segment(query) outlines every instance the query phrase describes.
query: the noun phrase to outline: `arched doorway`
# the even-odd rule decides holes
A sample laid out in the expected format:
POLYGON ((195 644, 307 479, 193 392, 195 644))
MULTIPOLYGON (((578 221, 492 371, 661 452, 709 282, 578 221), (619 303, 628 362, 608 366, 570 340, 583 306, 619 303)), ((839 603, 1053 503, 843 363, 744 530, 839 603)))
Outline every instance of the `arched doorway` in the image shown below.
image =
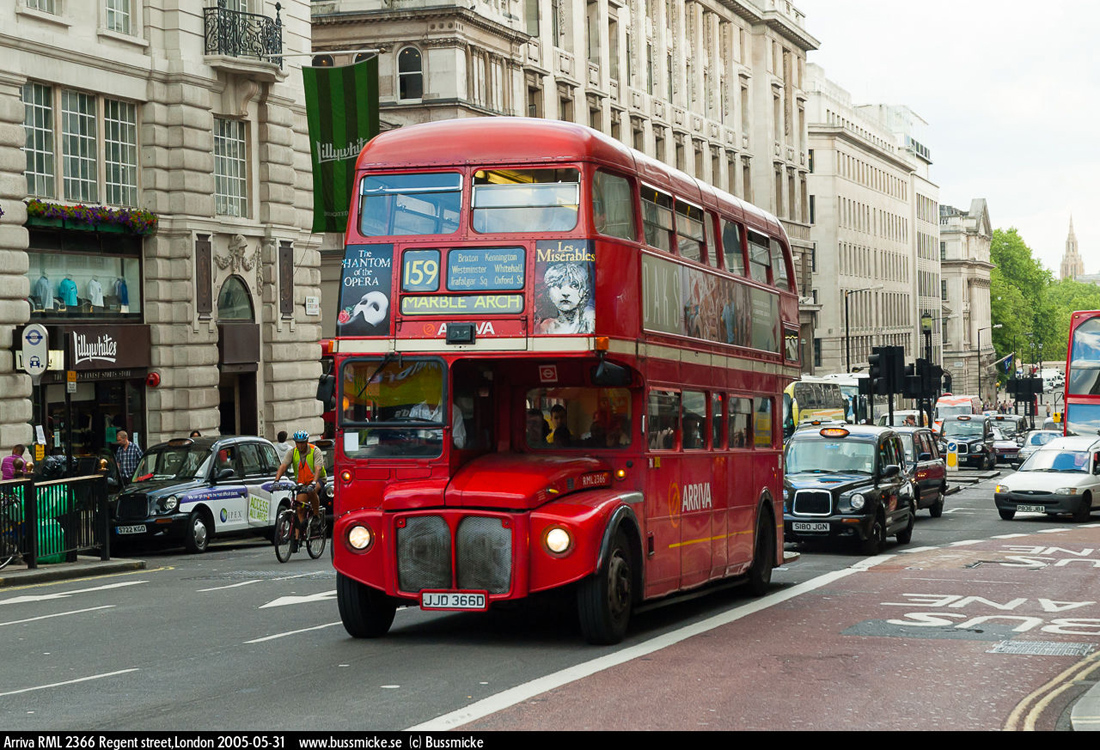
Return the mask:
POLYGON ((252 297, 247 285, 241 277, 231 274, 222 285, 217 301, 219 368, 219 394, 220 432, 224 435, 258 435, 257 375, 259 358, 259 327, 256 323, 252 297))

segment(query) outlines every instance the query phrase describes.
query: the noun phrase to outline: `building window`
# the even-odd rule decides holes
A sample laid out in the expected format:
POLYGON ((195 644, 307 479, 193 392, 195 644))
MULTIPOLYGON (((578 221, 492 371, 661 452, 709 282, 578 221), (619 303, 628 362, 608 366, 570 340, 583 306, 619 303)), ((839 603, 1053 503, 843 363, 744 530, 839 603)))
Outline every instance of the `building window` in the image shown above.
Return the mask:
POLYGON ((106 0, 106 28, 111 31, 127 35, 131 33, 131 0, 106 0))
POLYGON ((136 104, 103 98, 101 105, 96 96, 70 90, 58 90, 42 84, 28 83, 23 88, 27 192, 31 197, 54 198, 58 196, 57 152, 55 143, 59 141, 62 170, 62 196, 66 201, 96 203, 103 194, 108 205, 136 206, 138 194, 138 133, 136 104), (105 167, 102 183, 98 167, 101 153, 105 167), (55 110, 60 112, 60 118, 53 117, 55 110))
POLYGON ((215 210, 218 215, 241 217, 248 216, 247 173, 245 133, 245 123, 241 121, 215 118, 214 144, 215 148, 215 210))
POLYGON ((247 286, 240 277, 233 275, 225 281, 219 293, 217 304, 219 321, 254 321, 254 315, 250 292, 247 286))
POLYGON ((421 100, 423 93, 422 57, 419 50, 414 47, 405 47, 398 56, 399 100, 421 100))
POLYGON ((137 206, 137 126, 136 107, 132 104, 114 100, 106 100, 104 104, 104 129, 106 200, 107 204, 137 206))
POLYGON ((48 198, 56 198, 52 96, 52 88, 39 84, 29 83, 23 86, 26 168, 27 191, 29 195, 48 198))
POLYGON ((56 0, 24 0, 26 8, 33 9, 52 14, 56 14, 56 0))
POLYGON ((81 202, 98 202, 97 178, 96 119, 96 103, 94 95, 63 89, 61 99, 61 130, 64 196, 66 200, 81 202))

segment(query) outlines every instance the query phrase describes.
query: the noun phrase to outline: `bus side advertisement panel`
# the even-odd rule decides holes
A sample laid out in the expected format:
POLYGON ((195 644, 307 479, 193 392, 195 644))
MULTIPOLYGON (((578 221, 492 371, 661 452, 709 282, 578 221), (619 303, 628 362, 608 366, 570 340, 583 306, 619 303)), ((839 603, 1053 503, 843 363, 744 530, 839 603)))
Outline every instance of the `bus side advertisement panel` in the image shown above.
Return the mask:
POLYGON ((392 336, 391 312, 393 277, 393 254, 394 248, 392 244, 373 245, 347 245, 342 266, 341 288, 337 318, 337 335, 342 337, 379 336, 392 336))

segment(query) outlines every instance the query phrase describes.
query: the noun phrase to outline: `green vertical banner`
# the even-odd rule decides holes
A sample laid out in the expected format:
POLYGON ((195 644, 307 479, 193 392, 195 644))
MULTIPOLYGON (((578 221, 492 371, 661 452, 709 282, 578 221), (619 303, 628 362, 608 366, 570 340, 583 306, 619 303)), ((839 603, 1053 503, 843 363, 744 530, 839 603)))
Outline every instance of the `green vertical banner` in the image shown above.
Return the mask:
POLYGON ((378 83, 378 60, 377 56, 356 64, 340 67, 302 67, 305 92, 314 184, 314 211, 313 232, 345 232, 352 195, 355 166, 358 156, 365 145, 379 130, 378 83))

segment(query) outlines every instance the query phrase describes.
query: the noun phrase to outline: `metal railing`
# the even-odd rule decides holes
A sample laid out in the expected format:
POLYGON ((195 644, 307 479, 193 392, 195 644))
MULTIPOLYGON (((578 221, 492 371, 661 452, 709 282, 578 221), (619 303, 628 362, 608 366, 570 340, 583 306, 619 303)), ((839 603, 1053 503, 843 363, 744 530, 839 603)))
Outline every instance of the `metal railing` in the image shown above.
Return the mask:
POLYGON ((282 67, 282 40, 281 3, 275 3, 276 15, 274 19, 263 15, 226 9, 224 0, 218 0, 218 6, 204 9, 205 54, 235 57, 251 57, 275 63, 282 67))
POLYGON ((0 482, 0 496, 6 500, 0 519, 0 533, 15 544, 28 567, 34 569, 41 563, 74 562, 78 554, 97 551, 103 560, 110 560, 110 529, 106 477, 97 475, 38 482, 27 479, 0 482))

